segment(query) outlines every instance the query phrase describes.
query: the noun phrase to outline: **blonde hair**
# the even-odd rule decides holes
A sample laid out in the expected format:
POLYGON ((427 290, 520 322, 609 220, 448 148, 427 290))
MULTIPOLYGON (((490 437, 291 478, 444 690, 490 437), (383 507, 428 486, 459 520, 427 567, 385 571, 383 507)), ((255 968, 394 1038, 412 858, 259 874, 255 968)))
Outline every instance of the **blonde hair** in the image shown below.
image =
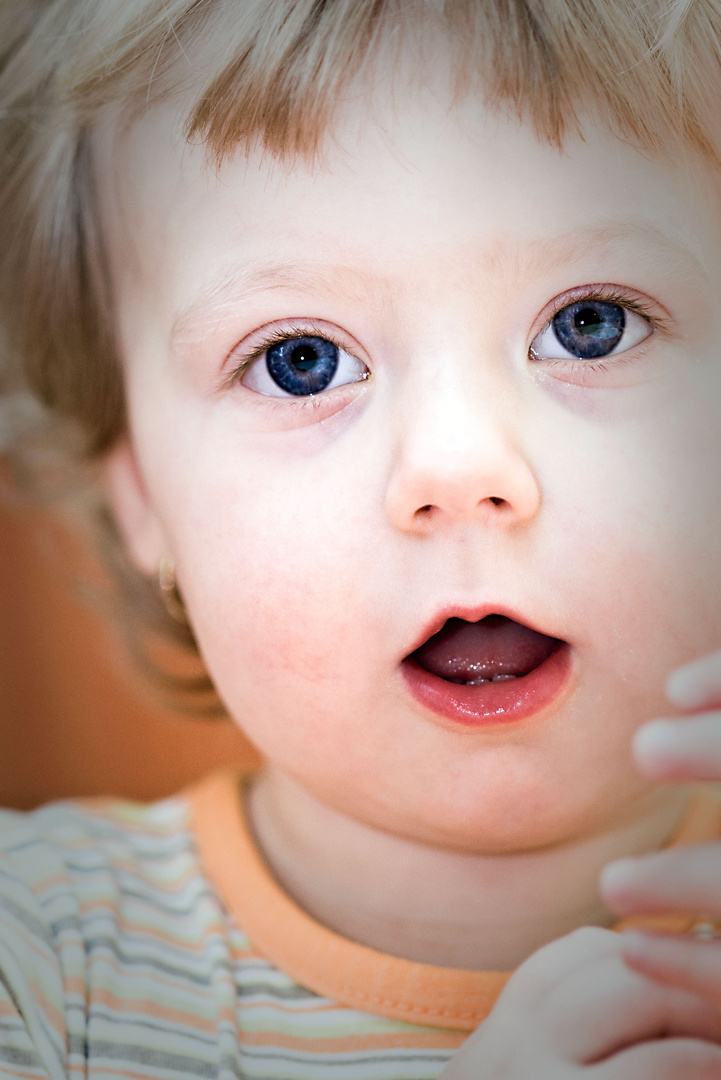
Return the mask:
MULTIPOLYGON (((203 140, 216 163, 239 146, 261 140, 273 154, 315 154, 332 122, 337 102, 379 63, 393 63, 402 42, 417 51, 419 80, 441 32, 452 51, 457 94, 479 85, 491 106, 511 111, 532 125, 539 136, 560 147, 591 110, 616 134, 654 156, 682 148, 720 164, 716 124, 721 96, 721 0, 0 0, 0 317, 3 327, 1 381, 7 451, 19 477, 68 477, 62 496, 91 531, 118 587, 115 617, 141 664, 145 655, 139 644, 149 630, 194 651, 193 631, 167 616, 155 586, 132 568, 93 475, 93 466, 125 431, 124 402, 100 227, 95 206, 89 134, 107 110, 121 110, 129 120, 159 100, 176 99, 185 112, 186 138, 203 140)), ((178 685, 186 699, 207 694, 211 683, 203 677, 178 685)))

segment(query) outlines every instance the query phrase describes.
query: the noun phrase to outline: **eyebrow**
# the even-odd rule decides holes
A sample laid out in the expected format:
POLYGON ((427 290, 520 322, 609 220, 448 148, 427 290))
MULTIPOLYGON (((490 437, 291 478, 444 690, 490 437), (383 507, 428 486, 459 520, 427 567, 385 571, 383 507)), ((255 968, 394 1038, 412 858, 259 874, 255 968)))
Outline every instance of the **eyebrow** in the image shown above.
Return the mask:
MULTIPOLYGON (((337 293, 341 287, 347 295, 366 303, 377 291, 377 278, 353 266, 341 264, 326 266, 315 263, 303 264, 254 258, 240 266, 233 266, 210 281, 176 317, 171 328, 170 342, 172 351, 214 319, 221 319, 225 311, 231 311, 257 293, 286 289, 311 295, 337 293)), ((507 273, 509 262, 515 275, 546 273, 580 260, 596 250, 615 244, 640 243, 656 267, 672 278, 707 279, 701 259, 686 245, 655 225, 633 221, 614 220, 567 231, 521 244, 516 238, 501 237, 485 255, 487 269, 507 273)))
POLYGON ((173 322, 170 338, 171 350, 192 335, 194 328, 207 325, 208 319, 221 318, 226 310, 233 310, 239 304, 258 293, 286 289, 311 295, 337 293, 340 284, 348 294, 367 302, 373 291, 373 278, 355 267, 342 265, 323 266, 253 259, 239 267, 234 266, 209 282, 178 315, 173 322))
POLYGON ((593 250, 631 241, 642 245, 654 259, 656 266, 661 259, 664 272, 674 275, 681 273, 686 277, 707 277, 700 256, 685 243, 674 238, 661 228, 650 223, 620 220, 610 220, 579 229, 574 229, 538 241, 531 259, 538 269, 553 270, 567 262, 576 261, 590 254, 593 250))

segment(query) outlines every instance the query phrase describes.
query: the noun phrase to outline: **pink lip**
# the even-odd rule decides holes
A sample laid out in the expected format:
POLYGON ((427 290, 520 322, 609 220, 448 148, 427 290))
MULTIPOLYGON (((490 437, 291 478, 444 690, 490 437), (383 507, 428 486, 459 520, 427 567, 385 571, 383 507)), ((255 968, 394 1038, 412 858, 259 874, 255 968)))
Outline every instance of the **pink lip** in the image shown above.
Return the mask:
MULTIPOLYGON (((402 661, 401 668, 407 686, 415 700, 435 714, 452 723, 467 728, 512 724, 536 716, 558 702, 569 685, 573 665, 571 647, 563 641, 544 662, 527 674, 512 680, 471 685, 455 684, 426 671, 409 655, 402 661)), ((518 614, 504 608, 486 606, 481 609, 462 611, 455 609, 438 617, 426 629, 425 636, 418 641, 411 652, 417 649, 443 626, 448 618, 455 617, 476 622, 490 614, 500 614, 545 633, 518 614)))

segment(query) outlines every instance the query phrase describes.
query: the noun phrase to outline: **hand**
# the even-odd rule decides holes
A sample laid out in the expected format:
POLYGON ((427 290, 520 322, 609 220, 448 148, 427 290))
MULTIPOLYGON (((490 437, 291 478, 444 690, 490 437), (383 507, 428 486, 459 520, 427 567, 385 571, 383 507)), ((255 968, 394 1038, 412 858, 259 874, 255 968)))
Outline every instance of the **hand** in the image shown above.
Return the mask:
POLYGON ((441 1075, 440 1080, 719 1080, 721 1076, 721 1016, 721 1010, 691 993, 658 984, 629 969, 622 959, 622 935, 598 928, 583 928, 538 950, 512 975, 488 1018, 458 1051, 441 1075))
MULTIPOLYGON (((721 653, 717 653, 675 671, 666 687, 670 702, 689 716, 683 719, 654 721, 639 729, 634 740, 634 755, 642 773, 663 781, 721 781, 721 653)), ((677 848, 640 858, 619 860, 604 869, 600 885, 607 905, 620 916, 673 912, 721 918, 721 842, 677 848)), ((721 1006, 721 940, 707 941, 634 932, 622 935, 625 964, 660 983, 692 991, 721 1006)))

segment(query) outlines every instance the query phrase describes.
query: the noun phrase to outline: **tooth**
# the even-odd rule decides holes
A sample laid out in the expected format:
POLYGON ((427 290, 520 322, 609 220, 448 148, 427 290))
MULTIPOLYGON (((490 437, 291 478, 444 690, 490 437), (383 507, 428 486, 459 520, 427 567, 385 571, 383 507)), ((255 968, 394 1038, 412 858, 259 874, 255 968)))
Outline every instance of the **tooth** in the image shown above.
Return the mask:
POLYGON ((516 678, 516 676, 512 674, 499 674, 493 676, 491 680, 495 682, 511 680, 516 678))

